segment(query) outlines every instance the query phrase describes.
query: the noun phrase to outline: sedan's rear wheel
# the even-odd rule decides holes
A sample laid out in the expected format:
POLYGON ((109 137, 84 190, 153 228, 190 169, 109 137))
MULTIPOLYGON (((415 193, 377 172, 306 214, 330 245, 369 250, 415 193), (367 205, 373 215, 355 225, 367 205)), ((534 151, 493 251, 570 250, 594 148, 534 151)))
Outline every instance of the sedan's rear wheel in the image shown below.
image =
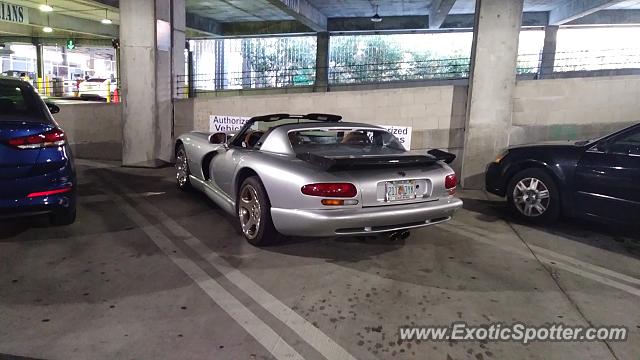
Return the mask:
POLYGON ((175 165, 176 175, 176 181, 178 188, 182 190, 186 190, 190 188, 190 182, 189 178, 190 172, 186 152, 183 145, 179 145, 178 149, 176 153, 176 161, 175 165))
POLYGON ((275 228, 272 221, 270 211, 271 206, 266 192, 261 182, 258 177, 254 176, 246 179, 241 185, 238 197, 238 215, 242 233, 248 242, 256 246, 263 246, 273 242, 277 239, 278 233, 275 228))
POLYGON ((560 202, 559 193, 555 182, 543 169, 527 169, 516 174, 511 180, 508 187, 508 201, 510 206, 518 216, 532 222, 541 223, 551 223, 557 220, 560 214, 560 202))

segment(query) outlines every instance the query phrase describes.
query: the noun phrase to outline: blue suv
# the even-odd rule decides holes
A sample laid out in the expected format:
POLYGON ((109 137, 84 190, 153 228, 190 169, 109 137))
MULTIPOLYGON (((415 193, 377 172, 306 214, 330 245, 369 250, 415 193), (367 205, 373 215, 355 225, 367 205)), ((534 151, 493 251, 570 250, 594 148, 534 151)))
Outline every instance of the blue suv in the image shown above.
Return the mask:
POLYGON ((0 77, 0 218, 44 214, 48 215, 53 225, 67 225, 73 223, 76 217, 76 176, 72 156, 65 134, 51 115, 60 111, 59 107, 53 104, 45 104, 31 84, 17 79, 0 77))

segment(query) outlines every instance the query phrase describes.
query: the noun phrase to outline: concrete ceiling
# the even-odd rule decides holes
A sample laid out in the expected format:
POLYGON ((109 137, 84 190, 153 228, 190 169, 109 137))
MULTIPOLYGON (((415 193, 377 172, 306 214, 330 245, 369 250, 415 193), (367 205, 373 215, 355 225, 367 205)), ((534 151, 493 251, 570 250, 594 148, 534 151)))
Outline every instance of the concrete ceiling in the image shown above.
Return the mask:
POLYGON ((195 13, 201 16, 210 18, 220 22, 268 21, 293 20, 293 18, 280 9, 273 6, 268 1, 264 0, 237 1, 215 0, 186 0, 186 6, 187 12, 195 13))
MULTIPOLYGON (((222 36, 330 31, 340 32, 351 31, 415 30, 445 28, 468 28, 472 26, 476 0, 186 0, 188 36, 222 36), (379 13, 384 19, 380 24, 368 21, 378 5, 379 13)), ((0 22, 0 34, 31 36, 92 36, 103 39, 118 37, 118 12, 119 0, 48 0, 55 10, 47 16, 36 9, 46 0, 5 0, 9 2, 31 8, 29 26, 0 22), (46 35, 41 32, 41 27, 49 23, 56 30, 54 35, 46 35), (104 25, 99 22, 105 17, 105 10, 114 25, 104 25)), ((640 0, 525 0, 523 24, 527 26, 543 26, 549 24, 640 24, 640 0)))

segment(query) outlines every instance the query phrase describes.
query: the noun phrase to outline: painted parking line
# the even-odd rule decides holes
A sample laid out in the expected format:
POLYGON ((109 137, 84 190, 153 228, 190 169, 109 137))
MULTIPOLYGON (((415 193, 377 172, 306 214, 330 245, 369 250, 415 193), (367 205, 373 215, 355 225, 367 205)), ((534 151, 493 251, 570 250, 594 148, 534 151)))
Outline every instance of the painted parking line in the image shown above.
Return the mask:
POLYGON ((110 197, 115 203, 156 245, 220 307, 263 346, 277 359, 288 360, 300 360, 305 359, 270 327, 260 319, 222 286, 212 278, 192 260, 177 248, 158 228, 153 225, 121 196, 111 191, 110 197))
MULTIPOLYGON (((623 280, 630 283, 637 283, 638 279, 603 268, 536 246, 529 245, 532 250, 540 261, 552 267, 558 268, 626 292, 640 297, 640 289, 618 280, 623 280), (611 279, 610 277, 616 278, 617 280, 611 279)), ((506 251, 520 255, 524 257, 529 257, 532 255, 528 250, 513 246, 501 244, 491 239, 495 235, 477 227, 456 222, 452 222, 443 226, 447 230, 456 233, 476 241, 496 247, 506 251)))
MULTIPOLYGON (((200 240, 159 209, 142 197, 138 197, 131 200, 144 211, 158 220, 172 233, 203 258, 232 283, 244 292, 258 304, 291 329, 300 337, 326 358, 332 360, 355 360, 356 358, 319 329, 283 303, 240 271, 232 266, 209 248, 200 240)), ((129 188, 112 181, 113 186, 125 193, 134 193, 129 188)), ((237 241, 244 241, 240 237, 237 241)))

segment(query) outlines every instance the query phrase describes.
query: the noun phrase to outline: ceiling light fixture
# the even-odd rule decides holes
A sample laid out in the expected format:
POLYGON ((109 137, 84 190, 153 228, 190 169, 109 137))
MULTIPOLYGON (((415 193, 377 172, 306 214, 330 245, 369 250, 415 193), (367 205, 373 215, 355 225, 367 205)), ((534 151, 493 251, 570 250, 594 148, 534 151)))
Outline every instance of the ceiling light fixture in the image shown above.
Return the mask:
POLYGON ((112 24, 112 19, 111 21, 108 17, 108 11, 109 10, 105 9, 105 18, 101 20, 102 25, 103 24, 108 25, 112 24))
POLYGON ((379 14, 379 5, 376 5, 376 10, 375 15, 369 19, 373 22, 377 23, 382 22, 383 19, 382 18, 379 14))
POLYGON ((48 4, 48 0, 46 0, 45 4, 41 4, 39 7, 39 10, 43 12, 51 12, 53 11, 53 7, 48 4))

